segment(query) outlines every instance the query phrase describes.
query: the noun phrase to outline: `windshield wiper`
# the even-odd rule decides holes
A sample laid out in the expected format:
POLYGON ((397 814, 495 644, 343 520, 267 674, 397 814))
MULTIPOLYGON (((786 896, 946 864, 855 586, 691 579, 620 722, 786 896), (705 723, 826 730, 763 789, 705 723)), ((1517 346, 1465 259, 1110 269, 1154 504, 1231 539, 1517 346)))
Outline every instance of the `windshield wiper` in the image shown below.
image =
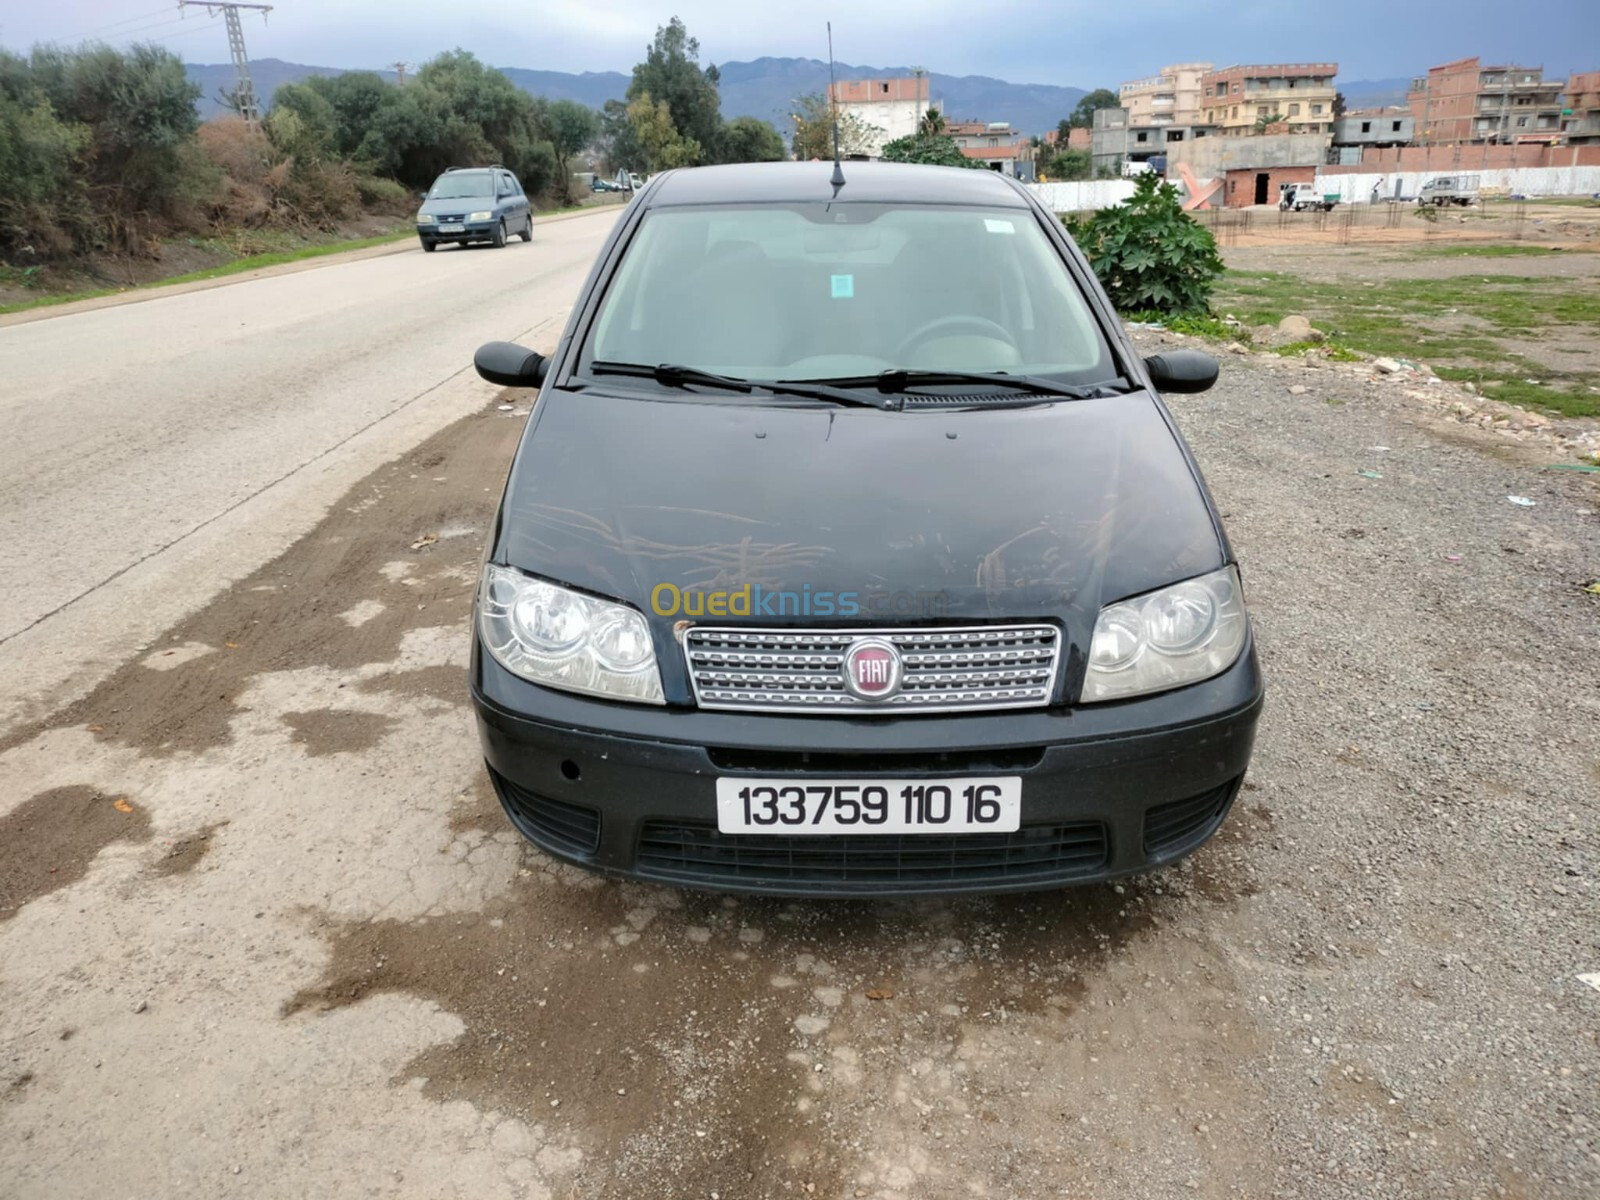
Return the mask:
POLYGON ((609 374, 651 379, 668 387, 701 386, 746 393, 760 391, 778 395, 795 396, 827 401, 839 404, 889 409, 897 407, 896 402, 822 383, 755 380, 722 375, 687 366, 668 364, 652 366, 647 364, 597 360, 588 364, 587 369, 591 374, 609 374))
POLYGON ((932 370, 890 369, 873 376, 850 380, 834 379, 826 381, 838 386, 872 386, 882 393, 905 393, 916 387, 967 384, 993 386, 1040 396, 1054 396, 1069 399, 1087 399, 1120 394, 1128 390, 1124 381, 1090 385, 1068 385, 1037 376, 1008 374, 1004 372, 974 372, 954 370, 932 370))

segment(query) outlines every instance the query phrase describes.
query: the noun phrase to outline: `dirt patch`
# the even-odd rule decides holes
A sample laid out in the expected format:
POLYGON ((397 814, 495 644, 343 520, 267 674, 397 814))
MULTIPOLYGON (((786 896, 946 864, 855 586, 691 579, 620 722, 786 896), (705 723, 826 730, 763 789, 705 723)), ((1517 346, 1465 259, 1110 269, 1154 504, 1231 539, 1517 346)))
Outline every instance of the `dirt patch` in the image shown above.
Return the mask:
POLYGON ((339 753, 361 752, 373 748, 395 724, 393 719, 382 714, 330 709, 285 714, 283 720, 292 728, 291 741, 306 748, 307 753, 313 757, 339 753))
POLYGON ((210 851, 215 832, 226 825, 225 821, 205 826, 174 839, 162 856, 151 869, 151 873, 158 877, 167 877, 190 873, 210 851))
MULTIPOLYGON (((391 990, 423 997, 460 1017, 467 1029, 455 1043, 425 1051, 402 1072, 439 1101, 459 1100, 557 1127, 593 1150, 571 1183, 576 1194, 610 1197, 679 1192, 690 1180, 698 1194, 849 1194, 846 1172, 860 1158, 850 1144, 860 1128, 847 1109, 879 1102, 861 1064, 893 1063, 915 1053, 947 1054, 977 1030, 1033 1019, 1057 1027, 1080 1005, 1087 985, 1148 932, 1233 893, 1220 883, 1231 863, 1206 864, 1211 848, 1171 870, 1114 884, 1014 896, 827 903, 728 897, 600 880, 526 847, 524 868, 511 892, 482 911, 420 920, 328 924, 332 955, 324 979, 289 1002, 285 1016, 351 1005, 391 990), (833 1119, 821 1096, 827 1073, 837 1073, 851 1094, 833 1119)), ((452 829, 499 828, 505 822, 486 780, 458 798, 452 829)), ((985 1141, 1012 1136, 995 1128, 985 1141)))
MULTIPOLYGON (((0 739, 0 751, 24 744, 46 727, 89 725, 100 739, 154 756, 199 752, 229 743, 238 700, 257 674, 323 665, 347 669, 396 659, 402 637, 424 612, 432 626, 458 622, 464 643, 485 531, 498 500, 503 474, 524 422, 492 407, 436 435, 416 451, 367 477, 313 533, 162 637, 167 644, 201 643, 221 649, 156 672, 132 660, 68 710, 0 739), (397 527, 391 495, 406 488, 413 496, 404 528, 397 527), (342 615, 361 601, 372 601, 373 616, 354 625, 342 615), (445 535, 415 551, 411 545, 429 534, 445 535)), ((365 746, 377 730, 361 715, 335 710, 306 716, 295 737, 318 754, 365 746)), ((458 702, 465 695, 464 673, 446 667, 383 675, 369 684, 458 702)))
POLYGON ((9 920, 26 903, 83 878, 100 850, 115 841, 143 842, 150 838, 148 813, 125 797, 108 795, 88 785, 56 788, 37 794, 0 819, 0 921, 9 920))

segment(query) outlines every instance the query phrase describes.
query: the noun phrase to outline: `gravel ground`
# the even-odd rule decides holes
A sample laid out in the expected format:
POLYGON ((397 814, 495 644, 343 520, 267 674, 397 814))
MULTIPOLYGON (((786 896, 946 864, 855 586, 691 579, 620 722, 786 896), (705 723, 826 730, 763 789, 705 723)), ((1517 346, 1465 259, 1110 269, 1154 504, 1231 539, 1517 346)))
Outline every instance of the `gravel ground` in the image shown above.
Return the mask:
POLYGON ((1600 601, 1580 589, 1600 573, 1600 493, 1591 476, 1535 470, 1565 455, 1435 421, 1432 409, 1364 376, 1261 358, 1230 367, 1226 386, 1173 405, 1207 472, 1241 556, 1272 690, 1253 775, 1276 819, 1272 839, 1252 845, 1249 864, 1260 887, 1229 940, 1255 964, 1242 1000, 1271 1031, 1275 1052, 1240 1069, 1274 1098, 1266 1134, 1285 1169, 1273 1190, 1300 1195, 1594 1195, 1600 1188, 1597 1081, 1600 994, 1574 979, 1600 962, 1595 795, 1600 779, 1600 695, 1593 682, 1600 601))
POLYGON ((1242 562, 1270 691, 1247 789, 1220 836, 1181 866, 1130 882, 1027 897, 850 904, 738 900, 605 881, 554 864, 510 834, 484 784, 460 690, 464 627, 478 547, 524 413, 490 410, 459 423, 359 487, 293 550, 178 626, 84 701, 35 728, 0 734, 0 1173, 17 1197, 105 1195, 108 1178, 135 1195, 546 1197, 1115 1197, 1586 1198, 1600 1194, 1600 992, 1576 977, 1600 969, 1598 598, 1582 588, 1600 574, 1600 490, 1593 476, 1538 468, 1573 458, 1538 433, 1479 429, 1362 371, 1230 354, 1217 389, 1171 403, 1215 491, 1242 562))

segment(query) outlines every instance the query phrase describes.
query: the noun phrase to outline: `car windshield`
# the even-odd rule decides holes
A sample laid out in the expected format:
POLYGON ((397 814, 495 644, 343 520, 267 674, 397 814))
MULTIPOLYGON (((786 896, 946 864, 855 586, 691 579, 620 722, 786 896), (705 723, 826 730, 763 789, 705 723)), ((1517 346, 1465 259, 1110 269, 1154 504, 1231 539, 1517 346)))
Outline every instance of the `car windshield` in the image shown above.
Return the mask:
POLYGON ((768 205, 665 208, 647 214, 604 298, 581 362, 667 363, 752 379, 815 380, 874 375, 885 370, 999 372, 1053 377, 1068 383, 1099 383, 1117 377, 1108 347, 1078 285, 1029 209, 848 204, 768 205))
POLYGON ((491 197, 495 194, 491 176, 483 173, 466 174, 462 173, 453 173, 441 177, 436 181, 429 195, 429 199, 445 199, 491 197))

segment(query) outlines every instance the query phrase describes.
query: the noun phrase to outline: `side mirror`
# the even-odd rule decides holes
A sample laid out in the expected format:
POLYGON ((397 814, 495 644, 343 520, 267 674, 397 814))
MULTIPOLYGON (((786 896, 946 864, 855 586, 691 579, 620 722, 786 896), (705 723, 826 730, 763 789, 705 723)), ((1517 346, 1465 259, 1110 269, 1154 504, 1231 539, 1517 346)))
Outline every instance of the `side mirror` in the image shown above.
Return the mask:
POLYGON ((419 198, 425 202, 428 198, 428 191, 423 191, 419 193, 419 198))
POLYGON ((506 342, 491 342, 480 347, 474 355, 474 366, 479 375, 489 382, 508 387, 537 387, 541 385, 548 371, 548 359, 517 344, 506 342))
POLYGON ((1210 389, 1218 378, 1219 364, 1213 356, 1194 350, 1177 350, 1146 357, 1144 363, 1157 390, 1164 393, 1198 393, 1210 389))

